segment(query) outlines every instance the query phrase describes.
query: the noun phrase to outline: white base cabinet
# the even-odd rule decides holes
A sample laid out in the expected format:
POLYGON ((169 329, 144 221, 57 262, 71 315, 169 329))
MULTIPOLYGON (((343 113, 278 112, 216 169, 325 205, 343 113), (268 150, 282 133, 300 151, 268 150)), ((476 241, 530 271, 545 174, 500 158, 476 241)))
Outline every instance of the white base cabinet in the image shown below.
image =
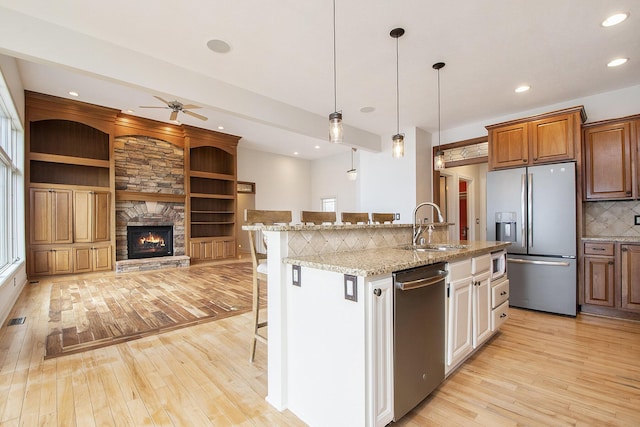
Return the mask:
MULTIPOLYGON (((500 307, 500 312, 496 313, 495 296, 495 291, 490 280, 491 272, 491 256, 487 254, 446 264, 449 274, 447 279, 446 324, 446 356, 445 375, 448 375, 467 358, 472 352, 492 336, 506 318, 505 313, 509 303, 500 307)), ((502 288, 498 293, 505 292, 502 288)))
POLYGON ((300 287, 292 284, 292 267, 287 265, 287 360, 288 364, 287 383, 287 407, 308 425, 355 426, 386 426, 393 418, 393 294, 391 274, 370 278, 357 277, 354 286, 357 301, 345 299, 345 278, 343 274, 303 267, 300 272, 300 287))

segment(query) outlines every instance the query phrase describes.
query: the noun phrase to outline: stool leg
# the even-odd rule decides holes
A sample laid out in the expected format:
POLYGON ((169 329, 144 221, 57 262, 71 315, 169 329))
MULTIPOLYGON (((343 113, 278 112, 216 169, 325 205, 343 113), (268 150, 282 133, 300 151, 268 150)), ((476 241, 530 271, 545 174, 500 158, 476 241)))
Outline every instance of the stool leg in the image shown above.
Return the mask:
POLYGON ((256 345, 257 341, 256 336, 258 332, 259 316, 259 280, 256 272, 254 272, 253 279, 252 311, 253 324, 252 339, 250 351, 250 363, 253 363, 255 356, 256 345))

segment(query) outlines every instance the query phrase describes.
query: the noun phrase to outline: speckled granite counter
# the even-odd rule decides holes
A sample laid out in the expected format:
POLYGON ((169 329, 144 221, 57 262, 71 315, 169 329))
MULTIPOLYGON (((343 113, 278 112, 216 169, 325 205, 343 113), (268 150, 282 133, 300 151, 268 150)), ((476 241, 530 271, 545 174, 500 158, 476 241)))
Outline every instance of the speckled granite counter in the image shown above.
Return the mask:
POLYGON ((423 252, 394 247, 378 248, 355 251, 327 253, 323 254, 298 257, 290 257, 283 259, 284 263, 302 266, 365 277, 388 273, 438 262, 470 257, 481 254, 498 250, 510 246, 509 242, 479 241, 449 241, 446 245, 457 246, 465 246, 456 249, 438 252, 423 252))
POLYGON ((640 236, 605 236, 607 237, 599 236, 583 236, 581 241, 592 241, 609 242, 636 243, 640 243, 640 236))

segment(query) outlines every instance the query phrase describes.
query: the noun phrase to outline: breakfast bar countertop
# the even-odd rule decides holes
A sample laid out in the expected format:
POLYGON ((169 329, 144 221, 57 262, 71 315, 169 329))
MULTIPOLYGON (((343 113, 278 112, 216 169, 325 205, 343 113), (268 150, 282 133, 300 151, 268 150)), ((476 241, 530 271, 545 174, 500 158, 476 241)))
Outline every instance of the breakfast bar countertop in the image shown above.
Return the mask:
POLYGON ((432 251, 424 252, 404 248, 404 246, 367 249, 355 251, 340 252, 284 258, 283 263, 365 277, 389 273, 396 271, 432 264, 443 261, 447 261, 474 256, 499 250, 509 246, 511 242, 487 241, 451 241, 439 244, 449 247, 447 251, 432 251))

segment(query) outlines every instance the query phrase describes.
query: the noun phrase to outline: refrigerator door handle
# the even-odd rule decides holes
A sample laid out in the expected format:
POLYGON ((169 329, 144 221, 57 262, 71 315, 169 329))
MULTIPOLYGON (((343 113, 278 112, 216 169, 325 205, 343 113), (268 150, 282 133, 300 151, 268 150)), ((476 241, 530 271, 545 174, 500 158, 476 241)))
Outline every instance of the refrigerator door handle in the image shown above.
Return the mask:
POLYGON ((525 223, 525 206, 526 200, 525 202, 526 193, 525 188, 526 190, 526 174, 522 174, 521 177, 521 234, 521 238, 522 242, 521 247, 524 248, 526 247, 526 235, 525 230, 526 232, 525 223))
POLYGON ((571 264, 568 262, 544 261, 536 260, 529 260, 517 258, 508 258, 507 261, 510 262, 521 264, 547 265, 548 266, 568 266, 571 264))
POLYGON ((532 193, 533 187, 533 174, 529 172, 528 181, 528 193, 527 191, 528 199, 528 213, 527 217, 528 233, 528 237, 529 249, 533 249, 533 191, 532 193))

